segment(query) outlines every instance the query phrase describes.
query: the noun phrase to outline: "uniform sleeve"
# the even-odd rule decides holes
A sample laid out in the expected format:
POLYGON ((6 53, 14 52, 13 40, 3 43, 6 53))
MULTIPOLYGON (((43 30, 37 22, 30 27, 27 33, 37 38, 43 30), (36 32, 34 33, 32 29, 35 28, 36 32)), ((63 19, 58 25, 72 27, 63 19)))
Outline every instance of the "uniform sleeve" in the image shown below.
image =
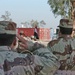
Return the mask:
POLYGON ((27 49, 31 51, 33 50, 34 43, 31 41, 27 41, 27 49))
POLYGON ((47 48, 41 48, 37 50, 33 53, 36 55, 35 58, 35 64, 41 65, 42 69, 40 72, 41 74, 39 75, 43 74, 41 75, 46 75, 51 74, 49 75, 53 74, 52 75, 57 71, 55 70, 59 70, 58 69, 60 65, 60 64, 56 56, 51 53, 47 48))
POLYGON ((47 47, 50 52, 52 52, 52 50, 48 42, 47 47))
POLYGON ((43 44, 36 42, 28 41, 27 44, 28 50, 30 50, 32 52, 40 48, 44 48, 45 46, 43 44))
POLYGON ((56 70, 58 70, 58 68, 60 67, 60 64, 57 57, 55 56, 50 49, 48 49, 48 47, 45 47, 41 44, 34 43, 33 44, 28 42, 29 44, 31 44, 31 46, 30 45, 28 45, 29 46, 29 50, 35 50, 33 51, 34 57, 36 58, 34 59, 34 64, 36 64, 36 66, 34 67, 34 70, 35 70, 36 74, 39 73, 39 75, 48 75, 49 74, 51 75, 52 74, 53 75, 56 72, 56 70), (37 68, 39 69, 37 70, 37 68), (39 72, 38 72, 39 71, 39 72))

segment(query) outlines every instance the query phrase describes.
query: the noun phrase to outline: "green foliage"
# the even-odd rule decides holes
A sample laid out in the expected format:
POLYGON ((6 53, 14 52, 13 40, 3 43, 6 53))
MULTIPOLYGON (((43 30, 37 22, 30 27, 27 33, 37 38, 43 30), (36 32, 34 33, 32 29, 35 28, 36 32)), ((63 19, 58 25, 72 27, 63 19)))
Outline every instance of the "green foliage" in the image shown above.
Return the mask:
POLYGON ((7 11, 6 10, 4 15, 1 15, 1 18, 5 21, 12 21, 11 17, 10 19, 11 14, 7 11))
POLYGON ((39 27, 39 23, 36 19, 36 21, 32 20, 31 23, 31 27, 35 27, 35 26, 39 27))
POLYGON ((48 4, 49 4, 52 11, 56 18, 59 14, 61 17, 65 17, 66 19, 66 17, 70 18, 70 16, 71 10, 70 12, 71 9, 70 4, 70 0, 48 0, 48 4))

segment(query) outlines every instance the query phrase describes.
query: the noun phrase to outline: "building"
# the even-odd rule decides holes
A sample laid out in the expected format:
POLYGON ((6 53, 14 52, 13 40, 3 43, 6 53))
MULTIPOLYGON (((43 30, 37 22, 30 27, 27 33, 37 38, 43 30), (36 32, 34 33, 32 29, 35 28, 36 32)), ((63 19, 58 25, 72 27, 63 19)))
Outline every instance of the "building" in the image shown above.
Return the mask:
MULTIPOLYGON (((39 40, 48 41, 50 40, 50 28, 38 28, 38 30, 39 40)), ((24 32, 25 35, 29 37, 33 36, 34 34, 34 28, 17 28, 17 32, 20 33, 20 32, 24 32)))

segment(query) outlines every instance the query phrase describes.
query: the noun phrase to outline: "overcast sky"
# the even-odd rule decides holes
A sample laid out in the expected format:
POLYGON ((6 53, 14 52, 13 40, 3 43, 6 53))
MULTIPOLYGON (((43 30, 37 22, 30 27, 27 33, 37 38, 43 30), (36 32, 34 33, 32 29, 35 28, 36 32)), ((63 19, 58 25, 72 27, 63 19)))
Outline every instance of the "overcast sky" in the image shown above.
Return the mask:
MULTIPOLYGON (((42 20, 44 20, 46 22, 46 26, 44 27, 49 28, 57 28, 58 24, 59 26, 59 21, 60 17, 59 16, 56 18, 55 18, 53 13, 51 11, 50 7, 47 2, 49 0, 0 0, 0 16, 5 14, 5 11, 9 11, 11 14, 10 19, 11 17, 13 21, 17 23, 18 26, 21 26, 21 22, 30 21, 33 19, 33 20, 37 20, 38 22, 42 20)), ((0 18, 1 20, 3 19, 1 18, 0 18)))

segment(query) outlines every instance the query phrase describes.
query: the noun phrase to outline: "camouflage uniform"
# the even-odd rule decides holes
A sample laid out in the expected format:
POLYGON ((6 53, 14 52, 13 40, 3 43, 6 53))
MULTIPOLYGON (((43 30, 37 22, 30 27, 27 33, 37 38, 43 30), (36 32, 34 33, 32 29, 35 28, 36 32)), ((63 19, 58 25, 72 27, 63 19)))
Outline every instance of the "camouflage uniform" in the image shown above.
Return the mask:
MULTIPOLYGON (((74 64, 75 66, 75 38, 73 38, 72 39, 71 34, 67 34, 67 32, 65 35, 61 34, 61 35, 58 39, 50 41, 48 44, 48 48, 58 59, 61 65, 60 66, 59 70, 74 70, 75 72, 74 64)), ((65 21, 63 18, 61 23, 60 21, 59 29, 60 28, 62 28, 60 27, 68 29, 72 29, 74 27, 71 25, 72 24, 67 21, 69 20, 65 21)))
POLYGON ((75 43, 75 39, 71 38, 68 38, 66 35, 65 38, 63 37, 58 38, 57 40, 52 40, 54 41, 49 42, 48 46, 49 50, 50 50, 54 53, 53 54, 57 56, 61 64, 60 68, 58 69, 63 70, 70 70, 74 67, 75 63, 75 60, 73 60, 75 57, 72 56, 72 52, 74 52, 75 50, 75 45, 74 47, 75 43), (71 58, 72 57, 74 58, 71 58))
MULTIPOLYGON (((47 50, 49 49, 40 44, 35 43, 35 44, 29 41, 27 42, 28 46, 28 50, 30 51, 26 51, 21 53, 15 52, 11 50, 10 51, 10 47, 8 50, 8 45, 0 46, 0 75, 52 75, 54 74, 57 69, 58 71, 58 69, 60 65, 56 56, 51 53, 51 51, 47 50)), ((15 30, 14 31, 10 30, 15 26, 11 27, 11 25, 9 23, 7 24, 3 22, 1 22, 0 26, 1 28, 4 33, 1 34, 12 34, 16 35, 15 30)))
POLYGON ((36 55, 32 55, 28 53, 29 54, 23 54, 11 51, 6 50, 5 52, 5 50, 1 50, 0 53, 0 73, 3 72, 6 74, 4 75, 11 75, 9 74, 14 75, 19 75, 17 74, 22 75, 53 75, 54 72, 58 69, 59 65, 58 61, 57 63, 57 58, 45 48, 41 48, 34 53, 36 55))

